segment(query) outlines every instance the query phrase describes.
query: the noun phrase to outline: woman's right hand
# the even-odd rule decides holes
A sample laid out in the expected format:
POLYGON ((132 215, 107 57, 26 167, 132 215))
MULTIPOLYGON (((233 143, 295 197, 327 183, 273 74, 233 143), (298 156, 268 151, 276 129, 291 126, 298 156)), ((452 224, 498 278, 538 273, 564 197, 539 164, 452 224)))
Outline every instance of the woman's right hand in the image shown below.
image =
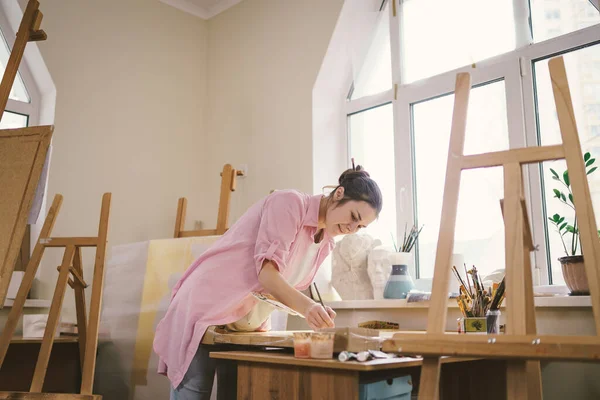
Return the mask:
POLYGON ((305 313, 305 317, 308 324, 311 329, 316 330, 324 328, 331 328, 335 327, 335 325, 332 318, 336 317, 335 316, 335 312, 328 307, 325 308, 318 303, 313 303, 307 310, 305 313))

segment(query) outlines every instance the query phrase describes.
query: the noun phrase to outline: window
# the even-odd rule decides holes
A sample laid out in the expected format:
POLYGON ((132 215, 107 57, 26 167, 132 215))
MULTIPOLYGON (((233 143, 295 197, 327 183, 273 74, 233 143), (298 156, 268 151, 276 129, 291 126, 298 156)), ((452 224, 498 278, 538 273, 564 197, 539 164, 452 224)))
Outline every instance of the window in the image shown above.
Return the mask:
MULTIPOLYGON (((24 84, 20 73, 17 73, 13 86, 10 93, 9 98, 17 101, 29 103, 32 102, 24 84)), ((0 46, 0 75, 3 76, 10 54, 10 50, 6 41, 4 34, 0 28, 0 40, 2 43, 0 46)))
POLYGON ((600 14, 588 0, 530 0, 533 34, 534 42, 539 42, 582 29, 591 26, 600 22, 600 14))
POLYGON ((512 1, 474 0, 441 1, 433 0, 405 0, 401 8, 401 18, 402 39, 399 46, 402 55, 403 83, 409 83, 483 60, 514 49, 516 45, 512 1))
MULTIPOLYGON (((413 105, 413 125, 414 135, 416 203, 418 224, 425 227, 418 242, 419 278, 432 278, 439 231, 453 107, 454 95, 447 95, 413 105)), ((503 195, 503 174, 501 168, 488 168, 462 172, 455 235, 454 253, 462 254, 467 265, 474 264, 483 275, 504 267, 504 227, 499 202, 503 195)), ((499 81, 472 89, 470 97, 464 154, 475 154, 509 149, 504 81, 499 81)))
POLYGON ((391 237, 396 235, 396 204, 394 156, 393 112, 391 103, 371 109, 349 116, 350 153, 356 164, 363 165, 370 175, 379 185, 382 192, 384 206, 378 219, 365 229, 364 232, 381 240, 384 245, 393 245, 391 237))
MULTIPOLYGON (((7 129, 27 127, 29 123, 30 116, 33 111, 32 100, 23 80, 21 73, 21 69, 23 69, 23 62, 21 62, 20 69, 17 73, 10 93, 5 112, 2 115, 0 122, 0 129, 7 129)), ((3 77, 10 55, 10 50, 3 31, 0 27, 0 59, 0 73, 3 77)), ((2 20, 0 17, 0 24, 1 26, 2 20)))
POLYGON ((0 129, 11 129, 27 127, 28 125, 28 116, 10 112, 5 111, 0 122, 0 129))
MULTIPOLYGON (((590 152, 593 158, 600 158, 600 140, 597 123, 600 117, 596 112, 600 103, 600 86, 589 79, 592 74, 587 70, 588 66, 596 67, 596 63, 600 58, 600 44, 579 50, 570 52, 563 55, 565 63, 578 130, 583 152, 590 152)), ((564 283, 558 258, 567 255, 567 251, 571 252, 570 234, 564 237, 568 240, 565 249, 559 235, 552 224, 547 223, 548 218, 556 213, 565 217, 566 221, 573 222, 574 212, 569 205, 562 204, 558 199, 554 198, 554 189, 558 189, 568 194, 567 188, 552 178, 551 168, 561 175, 566 168, 566 164, 564 160, 543 163, 543 173, 541 179, 544 186, 544 197, 546 214, 544 220, 547 239, 548 264, 550 268, 549 274, 553 283, 564 283)), ((533 67, 535 75, 536 101, 536 107, 539 118, 538 132, 540 145, 549 145, 562 143, 553 96, 548 67, 548 59, 534 61, 533 67)), ((594 211, 598 223, 600 223, 600 174, 595 173, 588 176, 594 211)))
POLYGON ((389 1, 387 1, 384 8, 379 14, 373 40, 367 54, 361 67, 357 69, 358 73, 354 81, 353 90, 350 97, 354 99, 375 94, 392 88, 392 83, 390 41, 389 12, 389 1))
MULTIPOLYGON (((471 72, 473 86, 470 97, 465 146, 465 155, 529 146, 561 143, 547 65, 548 59, 564 53, 582 147, 600 160, 600 13, 586 0, 517 0, 500 2, 488 0, 460 0, 453 2, 430 0, 402 0, 397 8, 395 17, 387 5, 383 12, 389 12, 388 19, 381 15, 375 34, 370 39, 370 48, 360 73, 353 82, 354 91, 346 104, 349 154, 369 170, 376 171, 384 193, 385 214, 369 232, 387 244, 391 229, 402 234, 405 224, 424 226, 416 248, 415 278, 432 278, 441 217, 441 209, 454 97, 453 92, 457 71, 471 72), (393 82, 398 90, 390 91, 393 82), (389 211, 390 204, 397 206, 389 211)), ((454 253, 462 254, 468 265, 476 265, 483 275, 505 267, 504 225, 499 202, 504 197, 502 168, 463 171, 458 205, 454 253)), ((548 168, 562 169, 560 162, 529 166, 524 169, 525 194, 537 251, 533 252, 534 284, 564 284, 558 259, 563 246, 546 222, 550 212, 567 212, 552 200, 554 181, 548 168)), ((598 219, 600 215, 600 172, 590 176, 590 186, 598 219)))

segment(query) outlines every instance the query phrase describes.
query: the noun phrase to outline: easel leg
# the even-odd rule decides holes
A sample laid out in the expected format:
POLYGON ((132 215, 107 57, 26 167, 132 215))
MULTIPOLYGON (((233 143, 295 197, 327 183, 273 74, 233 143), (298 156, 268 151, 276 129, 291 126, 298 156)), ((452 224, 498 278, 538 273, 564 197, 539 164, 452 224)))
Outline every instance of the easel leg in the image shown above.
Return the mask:
MULTIPOLYGON (((465 72, 457 75, 455 87, 455 97, 451 132, 448 155, 442 210, 442 220, 440 226, 436 255, 430 307, 428 313, 427 333, 440 334, 444 333, 446 323, 450 264, 454 243, 454 239, 460 184, 467 117, 468 106, 471 84, 471 76, 465 72)), ((439 396, 440 357, 430 357, 423 360, 419 389, 419 399, 437 400, 439 396)))
POLYGON ((528 384, 527 380, 528 378, 525 361, 507 361, 507 399, 513 400, 528 399, 528 384))
MULTIPOLYGON (((524 273, 526 313, 526 330, 527 334, 537 334, 534 300, 533 293, 533 287, 531 263, 529 248, 525 248, 524 255, 524 273)), ((528 395, 530 400, 541 400, 543 397, 540 361, 527 361, 526 365, 528 388, 528 395)), ((527 218, 527 214, 524 208, 522 211, 523 218, 527 218)))
POLYGON ((54 224, 62 203, 62 195, 56 195, 47 215, 38 240, 35 245, 34 250, 25 272, 24 277, 13 305, 11 309, 0 340, 0 366, 2 366, 7 351, 18 322, 22 314, 24 305, 28 294, 30 290, 42 257, 45 247, 40 241, 49 237, 53 228, 54 224))
POLYGON ((175 227, 174 234, 174 238, 180 238, 180 233, 184 230, 185 226, 185 221, 187 206, 187 198, 180 198, 178 201, 178 205, 177 210, 175 227))
POLYGON ((423 359, 419 384, 419 389, 418 396, 419 400, 431 400, 438 399, 439 395, 439 386, 441 369, 440 358, 438 357, 428 357, 423 359))
POLYGON ((54 337, 58 324, 70 271, 70 267, 75 253, 75 246, 71 245, 66 247, 62 262, 58 279, 49 313, 48 319, 37 362, 30 390, 32 392, 41 392, 54 340, 54 337))
MULTIPOLYGON (((506 286, 510 295, 510 301, 507 306, 507 334, 526 334, 527 328, 527 314, 531 314, 527 308, 527 284, 526 274, 531 282, 531 270, 528 275, 525 270, 525 255, 525 239, 524 235, 525 229, 521 199, 522 177, 522 171, 519 163, 504 164, 504 192, 505 196, 504 205, 506 268, 506 286)), ((528 376, 526 366, 526 361, 512 361, 508 363, 507 380, 507 393, 509 399, 528 399, 528 376)), ((532 289, 528 292, 533 296, 532 289)))
POLYGON ((600 243, 598 239, 597 228, 585 166, 581 150, 581 145, 578 134, 565 66, 562 56, 549 60, 549 67, 556 107, 560 129, 565 151, 565 158, 570 178, 579 227, 582 250, 594 316, 595 320, 596 331, 600 336, 600 270, 598 266, 600 262, 600 243))
MULTIPOLYGON (((83 284, 75 279, 74 286, 77 320, 77 325, 81 368, 83 373, 83 366, 85 357, 87 324, 87 318, 84 289, 83 284)), ((83 276, 82 259, 80 247, 76 247, 73 263, 73 267, 82 278, 83 276)))
POLYGON ((226 164, 223 169, 221 174, 222 178, 217 221, 217 235, 221 235, 225 233, 227 229, 229 213, 229 209, 231 198, 231 192, 236 172, 231 166, 230 164, 226 164))
POLYGON ((99 238, 96 253, 90 310, 82 377, 81 394, 88 395, 92 395, 96 358, 96 353, 98 342, 98 333, 103 289, 104 269, 104 265, 109 216, 111 197, 110 192, 103 195, 98 237, 99 238))

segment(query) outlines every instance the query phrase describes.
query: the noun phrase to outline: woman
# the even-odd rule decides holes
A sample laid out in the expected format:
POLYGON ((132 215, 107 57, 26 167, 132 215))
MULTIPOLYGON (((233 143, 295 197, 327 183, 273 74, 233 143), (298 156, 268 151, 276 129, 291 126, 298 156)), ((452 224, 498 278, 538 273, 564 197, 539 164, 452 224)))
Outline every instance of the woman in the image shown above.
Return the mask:
POLYGON ((172 385, 171 400, 210 399, 216 362, 208 356, 210 349, 200 343, 208 327, 214 325, 227 325, 228 329, 248 331, 268 329, 270 309, 268 304, 257 301, 252 292, 267 293, 304 316, 311 329, 334 327, 335 312, 331 308, 322 306, 300 292, 310 285, 320 265, 333 248, 335 236, 354 233, 376 219, 382 209, 382 197, 379 187, 361 167, 357 166, 344 172, 339 179, 339 184, 329 196, 318 195, 312 196, 292 190, 276 191, 254 205, 220 238, 192 264, 172 290, 171 302, 166 314, 157 326, 153 348, 159 357, 159 373, 168 375, 172 385))

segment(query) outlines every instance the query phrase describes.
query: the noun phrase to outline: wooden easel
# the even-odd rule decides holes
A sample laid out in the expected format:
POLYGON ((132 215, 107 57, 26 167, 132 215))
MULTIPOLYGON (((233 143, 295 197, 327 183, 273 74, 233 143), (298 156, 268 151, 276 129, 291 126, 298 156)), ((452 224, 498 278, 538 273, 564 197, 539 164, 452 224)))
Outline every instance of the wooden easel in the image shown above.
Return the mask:
MULTIPOLYGON (((41 393, 58 323, 67 283, 74 289, 75 296, 78 334, 82 373, 81 395, 90 395, 89 400, 92 394, 103 287, 105 254, 106 250, 111 194, 106 192, 102 198, 102 203, 99 222, 98 236, 90 237, 50 237, 51 233, 62 202, 62 196, 57 194, 49 210, 31 258, 27 266, 24 277, 0 339, 0 369, 4 360, 18 321, 22 314, 24 305, 45 249, 49 247, 59 247, 65 249, 61 265, 58 268, 59 274, 51 305, 47 322, 31 386, 30 392, 41 393), (84 280, 81 251, 81 247, 95 247, 96 251, 91 300, 88 320, 85 301, 84 289, 88 286, 84 280)), ((60 399, 83 398, 78 395, 63 395, 60 399)))
POLYGON ((0 86, 0 110, 4 111, 15 79, 18 71, 19 66, 23 56, 26 44, 31 41, 42 41, 47 39, 46 33, 40 29, 43 15, 39 8, 39 1, 35 0, 29 0, 18 30, 16 37, 0 86))
POLYGON ((563 145, 524 148, 469 156, 463 155, 468 102, 471 85, 469 73, 457 74, 453 118, 443 199, 442 218, 437 249, 431 301, 426 334, 397 334, 383 345, 383 350, 424 355, 419 392, 419 399, 438 399, 441 355, 469 356, 507 359, 507 399, 542 399, 539 360, 598 360, 600 356, 600 279, 599 271, 600 246, 581 147, 577 131, 565 67, 561 56, 548 61, 563 145), (577 215, 596 328, 597 336, 541 336, 536 334, 533 291, 529 253, 533 248, 528 228, 528 222, 522 198, 522 165, 565 158, 569 173, 577 215), (445 334, 450 266, 453 245, 461 171, 465 169, 492 167, 501 165, 504 169, 504 195, 503 208, 505 229, 507 306, 507 335, 457 335, 445 334))
MULTIPOLYGON (((40 177, 53 130, 52 126, 24 128, 4 130, 0 131, 0 166, 7 175, 0 174, 0 182, 5 190, 11 193, 0 201, 0 218, 5 224, 0 231, 0 308, 3 308, 8 288, 27 226, 27 219, 40 177), (24 178, 26 187, 20 186, 24 178), (33 146, 35 141, 38 146, 33 146)), ((0 84, 0 109, 3 115, 27 43, 31 41, 46 40, 46 34, 40 27, 43 16, 39 9, 39 2, 35 0, 30 0, 21 21, 9 59, 0 84)))
POLYGON ((237 176, 244 176, 243 171, 234 169, 230 164, 225 164, 221 173, 221 184, 219 205, 216 229, 209 229, 185 231, 185 219, 187 207, 187 199, 183 197, 179 199, 178 204, 175 227, 174 234, 174 238, 202 236, 221 235, 225 233, 228 228, 228 224, 231 196, 231 192, 235 191, 236 187, 236 180, 237 176))

